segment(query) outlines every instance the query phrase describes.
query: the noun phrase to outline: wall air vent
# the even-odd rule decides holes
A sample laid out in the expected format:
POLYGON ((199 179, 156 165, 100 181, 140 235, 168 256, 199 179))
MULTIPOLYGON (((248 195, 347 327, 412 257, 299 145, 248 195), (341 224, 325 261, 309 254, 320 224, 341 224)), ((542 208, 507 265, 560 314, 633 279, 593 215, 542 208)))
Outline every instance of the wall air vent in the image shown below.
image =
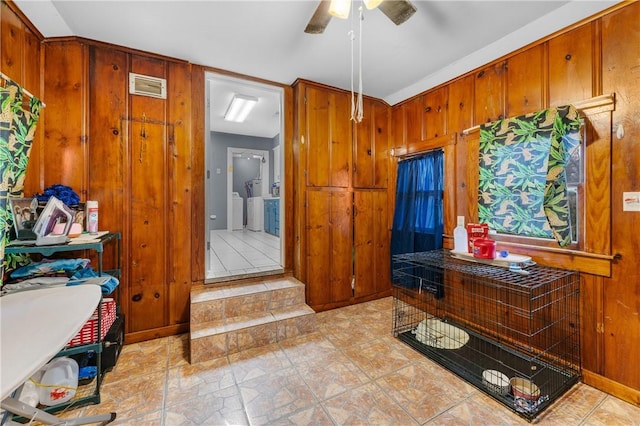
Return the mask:
POLYGON ((133 73, 129 73, 129 93, 135 95, 139 95, 152 97, 166 99, 166 79, 154 77, 133 73))

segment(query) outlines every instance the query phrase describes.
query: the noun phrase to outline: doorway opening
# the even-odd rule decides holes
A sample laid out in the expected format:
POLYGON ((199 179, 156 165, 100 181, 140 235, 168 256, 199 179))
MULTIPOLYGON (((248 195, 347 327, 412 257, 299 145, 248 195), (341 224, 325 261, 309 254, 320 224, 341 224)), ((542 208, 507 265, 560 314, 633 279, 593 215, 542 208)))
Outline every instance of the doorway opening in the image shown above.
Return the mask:
POLYGON ((284 221, 282 182, 280 178, 284 173, 281 145, 283 141, 283 101, 284 93, 282 88, 214 73, 208 71, 205 76, 206 112, 205 117, 205 207, 206 211, 205 250, 206 284, 234 279, 279 273, 283 271, 284 239, 282 233, 284 221), (225 121, 224 117, 234 96, 257 99, 255 106, 244 122, 225 121))

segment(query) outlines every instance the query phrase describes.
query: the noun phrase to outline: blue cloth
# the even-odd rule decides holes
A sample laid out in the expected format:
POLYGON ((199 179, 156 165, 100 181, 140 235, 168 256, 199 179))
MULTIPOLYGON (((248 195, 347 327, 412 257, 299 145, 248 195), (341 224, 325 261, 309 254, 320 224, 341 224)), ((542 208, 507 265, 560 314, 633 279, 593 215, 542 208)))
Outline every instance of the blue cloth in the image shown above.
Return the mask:
POLYGON ((57 259, 53 260, 45 259, 40 262, 35 262, 19 268, 13 271, 10 275, 13 279, 64 272, 70 274, 79 269, 85 268, 89 264, 90 260, 88 259, 57 259))
MULTIPOLYGON (((83 280, 90 278, 100 277, 91 267, 87 267, 80 270, 75 273, 67 284, 67 286, 70 286, 83 284, 83 280)), ((108 280, 101 284, 101 290, 103 295, 108 295, 112 293, 115 288, 119 285, 119 280, 113 276, 103 273, 102 276, 103 278, 108 277, 108 280)))
POLYGON ((71 187, 60 184, 54 184, 44 190, 43 194, 36 194, 37 199, 41 203, 46 203, 53 195, 65 204, 65 205, 70 206, 77 205, 81 199, 78 195, 71 187))
POLYGON ((429 282, 433 283, 428 290, 440 297, 444 294, 440 276, 423 276, 426 272, 419 268, 401 275, 405 278, 398 279, 399 274, 392 274, 400 265, 393 261, 393 255, 399 254, 421 252, 442 248, 443 222, 444 162, 444 153, 440 150, 435 150, 420 156, 399 162, 397 171, 396 200, 391 240, 391 263, 392 281, 396 284, 411 288, 420 288, 422 283, 429 282))

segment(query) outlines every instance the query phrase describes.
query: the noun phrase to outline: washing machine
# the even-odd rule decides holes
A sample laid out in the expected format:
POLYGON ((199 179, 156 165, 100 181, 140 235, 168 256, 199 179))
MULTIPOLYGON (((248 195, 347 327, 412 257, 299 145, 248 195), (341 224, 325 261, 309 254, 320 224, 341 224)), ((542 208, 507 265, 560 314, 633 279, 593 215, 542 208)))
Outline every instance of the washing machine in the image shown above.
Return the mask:
POLYGON ((244 210, 243 199, 238 192, 233 192, 232 195, 232 230, 242 230, 243 226, 244 210))

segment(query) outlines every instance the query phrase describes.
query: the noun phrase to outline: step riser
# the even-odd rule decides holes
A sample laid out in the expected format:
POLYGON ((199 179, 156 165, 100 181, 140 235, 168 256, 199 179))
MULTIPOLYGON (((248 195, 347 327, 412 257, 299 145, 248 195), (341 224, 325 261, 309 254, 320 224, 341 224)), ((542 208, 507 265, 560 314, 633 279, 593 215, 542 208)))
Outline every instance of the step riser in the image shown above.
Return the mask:
POLYGON ((266 345, 314 332, 316 328, 315 314, 306 314, 246 328, 238 330, 216 334, 191 340, 191 363, 199 362, 266 345))
POLYGON ((199 289, 193 292, 190 313, 191 326, 190 339, 190 362, 195 363, 262 346, 314 332, 316 328, 315 312, 305 304, 305 287, 298 280, 283 278, 208 289, 199 289))
POLYGON ((199 323, 208 322, 225 319, 257 312, 265 312, 290 306, 305 304, 305 294, 303 285, 294 287, 268 291, 259 293, 205 301, 191 304, 191 312, 190 317, 191 323, 199 323))

